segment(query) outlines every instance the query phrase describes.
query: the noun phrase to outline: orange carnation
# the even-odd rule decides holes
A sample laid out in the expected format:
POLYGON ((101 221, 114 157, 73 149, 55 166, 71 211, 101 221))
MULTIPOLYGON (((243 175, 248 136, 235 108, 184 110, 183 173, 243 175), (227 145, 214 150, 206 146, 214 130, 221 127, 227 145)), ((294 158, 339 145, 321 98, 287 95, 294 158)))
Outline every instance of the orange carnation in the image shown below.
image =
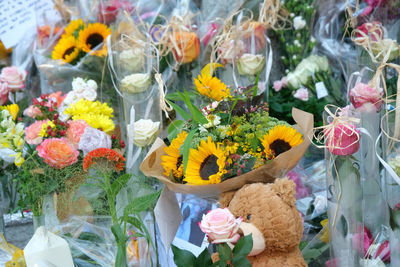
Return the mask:
POLYGON ((177 61, 181 63, 189 63, 195 60, 199 56, 200 50, 200 41, 196 33, 192 32, 177 32, 175 35, 175 42, 173 45, 173 50, 174 56, 177 61))

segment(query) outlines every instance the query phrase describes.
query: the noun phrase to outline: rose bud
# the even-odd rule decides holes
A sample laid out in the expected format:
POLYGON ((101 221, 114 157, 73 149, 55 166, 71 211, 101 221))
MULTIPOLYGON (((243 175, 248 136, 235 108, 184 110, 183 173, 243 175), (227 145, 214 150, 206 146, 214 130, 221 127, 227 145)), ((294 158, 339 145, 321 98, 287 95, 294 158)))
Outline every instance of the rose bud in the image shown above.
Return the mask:
POLYGON ((177 47, 179 51, 174 47, 173 51, 175 59, 180 63, 186 64, 192 62, 197 59, 198 56, 200 52, 200 41, 196 33, 192 32, 177 32, 175 35, 175 40, 177 47))

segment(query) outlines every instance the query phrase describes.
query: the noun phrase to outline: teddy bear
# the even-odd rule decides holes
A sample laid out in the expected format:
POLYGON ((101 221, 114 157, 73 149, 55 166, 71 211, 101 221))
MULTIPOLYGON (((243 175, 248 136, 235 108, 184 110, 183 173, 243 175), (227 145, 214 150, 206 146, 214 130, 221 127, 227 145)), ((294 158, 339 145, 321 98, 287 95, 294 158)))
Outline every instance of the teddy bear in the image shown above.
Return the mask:
POLYGON ((249 184, 244 186, 237 191, 226 192, 222 194, 219 201, 222 209, 226 207, 237 217, 241 216, 244 219, 240 226, 240 232, 244 235, 252 234, 253 240, 253 248, 248 257, 253 267, 303 267, 307 266, 302 256, 299 246, 303 232, 303 224, 300 215, 295 206, 295 186, 294 182, 285 178, 286 179, 278 179, 273 183, 269 184, 259 183, 249 184))

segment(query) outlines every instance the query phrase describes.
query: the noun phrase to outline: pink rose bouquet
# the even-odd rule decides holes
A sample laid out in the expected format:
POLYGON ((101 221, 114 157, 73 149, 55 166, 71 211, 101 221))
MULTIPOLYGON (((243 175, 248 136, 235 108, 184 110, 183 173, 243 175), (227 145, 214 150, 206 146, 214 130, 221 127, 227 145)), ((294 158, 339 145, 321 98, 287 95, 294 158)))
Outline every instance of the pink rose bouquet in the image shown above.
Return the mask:
POLYGON ((225 243, 229 242, 231 243, 235 243, 239 240, 240 236, 237 232, 238 232, 241 221, 242 223, 242 218, 235 218, 228 208, 223 209, 219 208, 209 211, 205 216, 204 214, 202 220, 199 224, 200 229, 205 233, 206 233, 211 242, 216 244, 221 243, 225 243))

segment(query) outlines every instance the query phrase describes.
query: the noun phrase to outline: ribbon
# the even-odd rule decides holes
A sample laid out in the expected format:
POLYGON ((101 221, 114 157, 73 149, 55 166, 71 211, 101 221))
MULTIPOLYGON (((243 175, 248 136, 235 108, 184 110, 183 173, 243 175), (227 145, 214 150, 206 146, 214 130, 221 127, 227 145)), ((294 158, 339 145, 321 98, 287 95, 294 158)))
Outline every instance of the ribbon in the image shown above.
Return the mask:
POLYGON ((289 16, 289 12, 285 10, 282 9, 281 4, 282 4, 280 0, 264 0, 262 4, 260 6, 259 17, 258 21, 263 24, 266 28, 271 28, 274 30, 279 30, 288 29, 287 25, 291 26, 291 22, 288 18, 289 16))
POLYGON ((156 73, 155 76, 155 78, 158 84, 159 93, 160 109, 165 112, 166 118, 169 118, 168 112, 172 111, 173 109, 167 102, 165 98, 166 93, 167 91, 164 92, 164 88, 165 86, 162 79, 162 75, 160 73, 156 73))

